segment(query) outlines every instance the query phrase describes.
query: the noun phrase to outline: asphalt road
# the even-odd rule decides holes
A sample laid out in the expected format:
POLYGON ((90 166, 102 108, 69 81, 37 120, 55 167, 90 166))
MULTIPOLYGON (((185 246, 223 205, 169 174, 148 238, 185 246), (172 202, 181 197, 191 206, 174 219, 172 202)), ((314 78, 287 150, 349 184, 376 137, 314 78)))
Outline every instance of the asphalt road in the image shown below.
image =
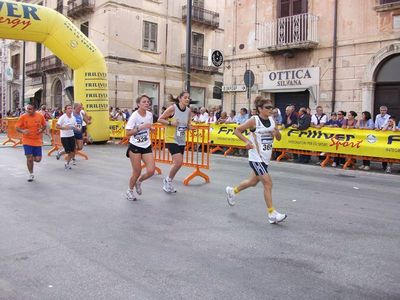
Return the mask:
MULTIPOLYGON (((162 176, 155 176, 143 184, 143 194, 137 202, 127 201, 124 197, 131 165, 125 156, 125 147, 109 145, 87 147, 88 161, 78 160, 78 166, 65 172, 62 162, 47 156, 35 168, 36 180, 31 183, 26 182, 27 174, 23 149, 0 148, 0 299, 298 299, 400 299, 400 176, 357 171, 348 171, 289 163, 271 163, 270 170, 274 183, 274 204, 277 209, 288 214, 287 221, 278 225, 270 225, 267 220, 261 185, 238 194, 236 206, 230 207, 225 203, 225 185, 237 183, 251 172, 244 158, 213 156, 211 170, 205 171, 211 178, 211 183, 205 185, 199 178, 189 186, 182 186, 182 179, 192 171, 185 168, 178 174, 177 193, 169 196, 161 190, 162 176)), ((159 165, 165 173, 169 166, 159 165)))

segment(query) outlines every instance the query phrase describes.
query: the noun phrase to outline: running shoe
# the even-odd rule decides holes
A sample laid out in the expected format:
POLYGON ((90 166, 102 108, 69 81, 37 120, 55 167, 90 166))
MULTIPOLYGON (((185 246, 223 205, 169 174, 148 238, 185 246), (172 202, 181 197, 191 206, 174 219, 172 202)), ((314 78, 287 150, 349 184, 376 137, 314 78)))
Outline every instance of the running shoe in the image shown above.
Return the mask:
POLYGON ((359 166, 360 171, 361 170, 364 170, 366 168, 364 167, 366 166, 363 165, 359 166))
POLYGON ((392 167, 388 166, 385 171, 386 173, 390 174, 391 172, 391 168, 392 167))
POLYGON ((142 181, 141 183, 138 179, 135 185, 135 189, 138 195, 142 195, 142 190, 141 185, 142 181))
POLYGON ((232 187, 228 186, 226 188, 226 192, 227 196, 226 198, 228 203, 230 206, 234 206, 235 204, 234 195, 235 197, 234 188, 232 187))
POLYGON ((364 169, 365 170, 367 171, 371 169, 370 168, 369 166, 365 166, 364 169))
POLYGON ((176 190, 173 185, 171 180, 166 178, 164 178, 163 181, 163 190, 167 193, 176 193, 176 190))
POLYGON ((126 193, 126 199, 130 201, 135 201, 137 200, 134 194, 133 190, 128 189, 126 193))
POLYGON ((72 164, 75 165, 76 165, 76 159, 74 157, 72 160, 72 164))
POLYGON ((275 210, 271 213, 268 213, 268 220, 270 224, 276 224, 280 222, 281 222, 287 218, 287 215, 285 214, 281 214, 275 210))
POLYGON ((170 182, 169 180, 169 192, 172 193, 176 193, 177 191, 174 187, 171 180, 170 182))
POLYGON ((61 156, 60 152, 57 152, 56 155, 56 159, 59 160, 61 156))
POLYGON ((65 170, 70 170, 73 168, 68 164, 70 163, 65 163, 64 166, 65 166, 65 170))
POLYGON ((34 175, 33 174, 29 174, 27 181, 30 182, 32 182, 34 179, 34 175))

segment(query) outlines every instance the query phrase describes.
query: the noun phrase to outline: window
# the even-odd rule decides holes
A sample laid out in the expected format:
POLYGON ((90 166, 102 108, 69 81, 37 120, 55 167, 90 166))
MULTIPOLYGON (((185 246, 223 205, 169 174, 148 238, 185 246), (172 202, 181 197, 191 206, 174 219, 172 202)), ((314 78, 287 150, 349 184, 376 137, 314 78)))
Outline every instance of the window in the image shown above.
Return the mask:
POLYGON ((278 11, 279 18, 291 16, 300 14, 307 13, 308 10, 307 5, 307 0, 279 0, 278 11))
MULTIPOLYGON (((138 81, 138 94, 141 95, 145 94, 145 95, 149 96, 151 101, 152 109, 154 115, 158 116, 159 98, 159 83, 155 82, 138 81)), ((133 104, 136 105, 136 103, 133 104)))
POLYGON ((193 32, 192 33, 192 50, 191 48, 192 55, 201 56, 203 56, 204 50, 204 35, 199 33, 193 32))
POLYGON ((223 95, 222 90, 223 82, 217 81, 214 82, 213 93, 213 98, 216 99, 222 99, 223 95))
POLYGON ((191 87, 190 90, 190 96, 194 104, 199 107, 205 107, 205 88, 197 87, 191 87))
POLYGON ((195 8, 196 7, 204 8, 204 0, 193 0, 192 4, 195 8))
POLYGON ((155 23, 144 21, 143 26, 143 49, 156 52, 157 50, 157 37, 158 25, 155 23))
POLYGON ((36 62, 39 62, 40 64, 42 57, 42 44, 40 43, 36 43, 36 62))
POLYGON ((80 31, 87 37, 89 37, 89 22, 84 22, 86 23, 82 23, 80 26, 80 31))
POLYGON ((380 3, 381 5, 386 4, 398 2, 400 2, 400 0, 380 0, 380 3))

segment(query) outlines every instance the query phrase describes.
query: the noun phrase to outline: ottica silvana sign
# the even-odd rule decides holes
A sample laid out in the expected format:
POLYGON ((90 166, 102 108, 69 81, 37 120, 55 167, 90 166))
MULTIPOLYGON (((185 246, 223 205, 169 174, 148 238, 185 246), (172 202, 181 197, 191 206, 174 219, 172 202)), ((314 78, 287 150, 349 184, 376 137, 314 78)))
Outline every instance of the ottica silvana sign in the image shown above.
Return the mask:
POLYGON ((272 71, 268 71, 263 74, 263 89, 277 89, 281 90, 286 88, 290 89, 297 88, 308 88, 312 86, 319 85, 319 68, 298 68, 300 69, 295 69, 272 71))

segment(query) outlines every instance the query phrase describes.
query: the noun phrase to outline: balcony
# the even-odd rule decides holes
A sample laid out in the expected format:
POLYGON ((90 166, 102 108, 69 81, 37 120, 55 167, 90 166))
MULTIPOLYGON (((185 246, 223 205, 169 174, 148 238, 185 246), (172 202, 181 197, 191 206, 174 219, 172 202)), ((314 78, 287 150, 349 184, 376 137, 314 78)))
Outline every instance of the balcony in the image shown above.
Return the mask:
MULTIPOLYGON (((213 66, 208 66, 208 57, 195 55, 191 55, 190 58, 191 70, 199 72, 210 73, 218 73, 218 68, 213 66)), ((186 69, 186 54, 182 54, 181 57, 181 64, 182 68, 186 69)))
POLYGON ((32 62, 26 63, 26 68, 25 70, 26 76, 33 77, 38 77, 42 75, 41 64, 41 62, 39 61, 34 61, 32 62))
POLYGON ((55 73, 64 70, 64 66, 62 62, 59 58, 54 55, 52 55, 41 59, 41 68, 43 72, 51 73, 55 73))
MULTIPOLYGON (((215 29, 219 27, 219 13, 208 10, 201 7, 193 6, 192 7, 192 22, 197 24, 204 25, 213 29, 215 29)), ((187 11, 187 7, 185 4, 182 8, 182 17, 183 21, 186 21, 187 11)))
POLYGON ((94 12, 94 6, 95 8, 94 0, 68 0, 68 5, 67 16, 73 18, 79 18, 86 15, 94 12))
POLYGON ((260 51, 268 53, 279 52, 295 49, 312 49, 318 47, 318 36, 317 31, 318 21, 318 17, 310 14, 300 14, 292 16, 277 19, 271 22, 259 23, 257 25, 257 47, 260 51))

